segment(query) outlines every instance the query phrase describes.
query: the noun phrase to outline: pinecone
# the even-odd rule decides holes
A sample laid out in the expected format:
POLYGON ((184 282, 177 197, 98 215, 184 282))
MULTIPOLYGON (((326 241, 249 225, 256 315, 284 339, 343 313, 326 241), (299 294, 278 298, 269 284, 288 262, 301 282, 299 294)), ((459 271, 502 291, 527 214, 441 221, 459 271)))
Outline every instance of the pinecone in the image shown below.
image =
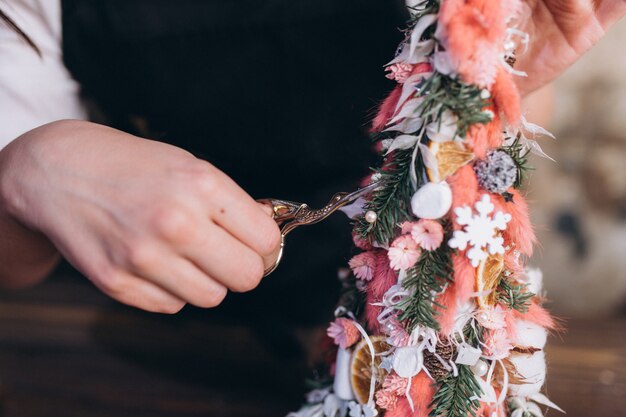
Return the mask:
MULTIPOLYGON (((450 371, 446 369, 446 368, 435 355, 435 354, 425 350, 423 354, 424 356, 424 365, 432 377, 439 380, 447 376, 450 371)), ((452 360, 456 352, 455 346, 445 340, 437 344, 435 351, 437 355, 446 362, 452 360)))

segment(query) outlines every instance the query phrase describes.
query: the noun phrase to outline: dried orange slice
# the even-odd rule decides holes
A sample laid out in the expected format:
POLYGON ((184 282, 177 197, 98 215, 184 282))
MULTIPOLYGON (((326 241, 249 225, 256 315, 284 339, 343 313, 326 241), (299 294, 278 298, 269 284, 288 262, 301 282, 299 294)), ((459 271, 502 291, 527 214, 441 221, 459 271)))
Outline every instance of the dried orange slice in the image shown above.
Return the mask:
POLYGON ((498 286, 501 275, 504 269, 504 256, 499 254, 489 256, 479 264, 477 272, 477 280, 476 285, 478 293, 490 291, 488 295, 482 295, 478 297, 478 305, 483 308, 495 304, 496 296, 496 287, 498 286))
POLYGON ((431 142, 428 147, 435 157, 439 168, 435 169, 427 168, 427 173, 428 177, 431 182, 440 182, 444 180, 450 175, 454 174, 458 169, 471 161, 475 157, 463 142, 450 141, 444 142, 431 142))
MULTIPOLYGON (((351 379, 352 387, 355 397, 359 403, 363 404, 368 403, 372 371, 370 350, 365 340, 361 340, 355 347, 352 356, 350 368, 351 370, 351 379)), ((370 338, 376 354, 374 360, 374 370, 376 381, 376 387, 380 386, 387 374, 387 371, 379 367, 383 359, 381 354, 389 350, 390 346, 385 341, 385 336, 374 336, 370 338)))

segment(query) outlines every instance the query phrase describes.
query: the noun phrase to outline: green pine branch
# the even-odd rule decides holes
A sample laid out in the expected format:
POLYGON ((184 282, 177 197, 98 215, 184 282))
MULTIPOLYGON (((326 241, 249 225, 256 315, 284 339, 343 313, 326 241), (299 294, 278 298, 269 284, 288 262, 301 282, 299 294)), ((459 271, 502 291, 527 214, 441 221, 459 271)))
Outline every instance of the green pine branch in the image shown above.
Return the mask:
POLYGON ((509 145, 503 146, 501 149, 511 157, 517 166, 517 177, 513 188, 519 189, 523 183, 529 171, 534 170, 529 164, 528 158, 531 150, 524 150, 524 146, 521 142, 521 134, 516 137, 516 139, 509 145))
POLYGON ((478 324, 475 319, 472 318, 470 322, 467 324, 463 330, 463 334, 465 342, 475 347, 480 347, 484 339, 483 335, 484 331, 483 327, 478 324))
POLYGON ((526 313, 530 305, 531 299, 536 295, 528 290, 528 284, 516 284, 504 277, 500 281, 496 290, 496 301, 500 304, 510 309, 514 309, 522 313, 526 313))
MULTIPOLYGON (((364 215, 357 217, 355 224, 355 231, 363 238, 382 243, 387 243, 394 238, 397 232, 396 228, 411 217, 410 210, 410 201, 414 191, 410 178, 410 173, 413 149, 394 151, 387 159, 381 169, 375 170, 381 178, 377 181, 382 185, 372 193, 371 200, 366 203, 364 211, 373 211, 378 215, 375 223, 369 223, 365 220, 364 215)), ((422 159, 418 157, 416 163, 416 172, 421 173, 423 169, 422 159)), ((422 176, 418 176, 418 182, 422 176)))
POLYGON ((407 270, 406 276, 401 284, 412 294, 397 306, 400 311, 399 320, 404 324, 409 334, 420 324, 436 330, 440 327, 436 318, 439 313, 437 308, 443 308, 434 301, 437 295, 443 291, 448 283, 453 281, 453 272, 451 258, 451 249, 445 244, 433 251, 424 251, 415 266, 407 270))
POLYGON ((478 399, 481 395, 482 391, 470 367, 466 365, 457 365, 459 375, 455 376, 451 373, 438 382, 438 388, 431 403, 432 408, 429 417, 466 417, 469 415, 476 416, 476 412, 480 405, 478 399))
POLYGON ((457 135, 464 137, 467 131, 472 125, 489 123, 492 119, 492 115, 484 111, 489 104, 489 99, 482 98, 480 89, 474 85, 466 84, 449 76, 434 72, 430 77, 425 79, 417 86, 419 94, 424 100, 416 110, 424 120, 441 120, 441 114, 448 109, 458 116, 457 135))

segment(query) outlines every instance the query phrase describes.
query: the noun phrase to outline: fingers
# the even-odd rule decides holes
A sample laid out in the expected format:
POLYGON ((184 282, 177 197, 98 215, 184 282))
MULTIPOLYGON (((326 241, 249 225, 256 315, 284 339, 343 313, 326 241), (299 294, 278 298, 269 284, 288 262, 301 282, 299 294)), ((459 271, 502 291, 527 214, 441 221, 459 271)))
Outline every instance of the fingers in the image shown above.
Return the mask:
MULTIPOLYGON (((263 256, 264 265, 266 271, 269 267, 273 266, 278 258, 281 249, 282 243, 282 235, 281 237, 281 241, 278 246, 274 249, 270 255, 263 256)), ((270 205, 262 203, 258 203, 258 204, 265 214, 267 214, 274 222, 274 210, 270 205)))
POLYGON ((158 286, 146 280, 133 275, 123 270, 118 270, 96 279, 92 279, 93 283, 102 291, 111 297, 124 304, 144 310, 152 312, 171 314, 177 313, 187 304, 181 299, 164 290, 158 286))
POLYGON ((240 292, 250 291, 260 283, 267 265, 274 263, 271 259, 272 254, 267 255, 267 261, 252 249, 236 239, 222 228, 212 222, 202 226, 202 237, 193 243, 181 248, 181 254, 195 264, 206 274, 233 291, 240 292))
POLYGON ((626 1, 622 0, 595 0, 596 13, 599 21, 606 31, 616 22, 623 17, 626 13, 626 1))
POLYGON ((217 180, 219 184, 219 194, 210 196, 213 201, 209 213, 211 219, 233 236, 263 257, 271 257, 277 250, 280 244, 280 232, 278 226, 271 216, 271 210, 255 201, 233 181, 225 175, 220 173, 217 180))
POLYGON ((228 291, 225 287, 188 260, 176 254, 169 255, 164 251, 154 261, 147 264, 142 262, 133 266, 137 274, 142 278, 149 281, 178 298, 197 307, 206 308, 217 307, 224 299, 228 291))

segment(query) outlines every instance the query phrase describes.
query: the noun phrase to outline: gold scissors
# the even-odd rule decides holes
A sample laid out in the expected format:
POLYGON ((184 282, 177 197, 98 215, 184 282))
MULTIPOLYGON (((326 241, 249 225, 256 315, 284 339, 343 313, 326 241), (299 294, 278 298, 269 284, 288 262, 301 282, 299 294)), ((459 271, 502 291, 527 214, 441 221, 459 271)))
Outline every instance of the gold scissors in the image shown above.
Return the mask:
POLYGON ((264 277, 273 272, 278 266, 282 258, 285 244, 285 238, 287 234, 299 226, 308 225, 320 222, 339 209, 353 202, 377 188, 381 184, 374 182, 369 185, 350 193, 344 192, 336 193, 326 205, 319 209, 311 209, 308 204, 276 199, 259 199, 258 202, 265 204, 271 207, 273 211, 273 218, 280 227, 281 235, 281 240, 279 253, 274 265, 265 270, 264 277))

